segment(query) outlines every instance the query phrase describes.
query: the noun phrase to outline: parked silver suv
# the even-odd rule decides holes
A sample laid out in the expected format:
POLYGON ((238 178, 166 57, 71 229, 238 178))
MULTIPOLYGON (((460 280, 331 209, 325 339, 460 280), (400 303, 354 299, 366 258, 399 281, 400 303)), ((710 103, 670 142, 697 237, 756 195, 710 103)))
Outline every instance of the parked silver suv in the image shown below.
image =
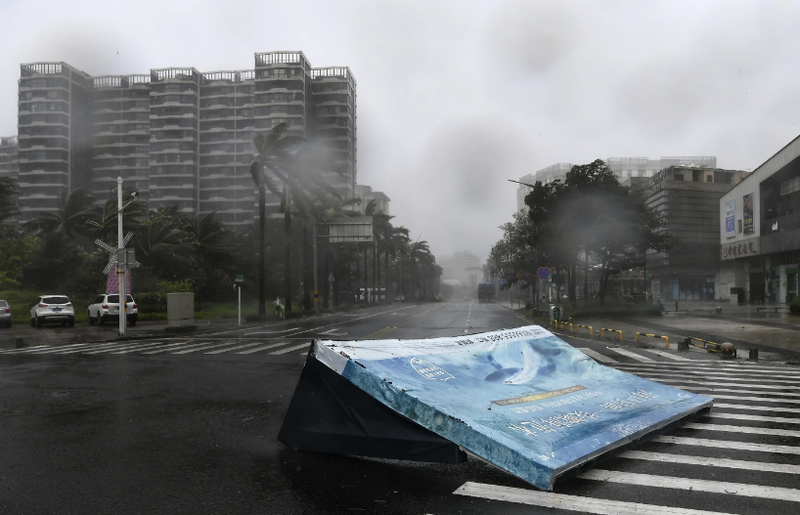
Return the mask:
POLYGON ((74 308, 69 298, 65 295, 41 295, 32 306, 30 312, 30 320, 31 326, 40 327, 45 323, 52 322, 61 322, 62 325, 74 327, 74 308))
MULTIPOLYGON (((119 294, 102 294, 97 296, 88 308, 88 319, 90 324, 98 323, 103 326, 107 320, 118 320, 120 311, 119 300, 119 294)), ((138 308, 132 296, 128 293, 127 297, 127 304, 126 308, 128 325, 133 326, 136 324, 138 316, 138 308)))

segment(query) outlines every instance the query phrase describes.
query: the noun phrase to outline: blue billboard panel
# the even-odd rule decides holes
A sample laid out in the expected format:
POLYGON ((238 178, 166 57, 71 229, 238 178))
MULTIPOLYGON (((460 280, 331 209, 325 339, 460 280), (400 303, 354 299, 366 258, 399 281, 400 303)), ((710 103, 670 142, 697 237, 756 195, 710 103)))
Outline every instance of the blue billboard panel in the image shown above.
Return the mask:
POLYGON ((397 413, 541 489, 551 489, 559 476, 604 453, 620 447, 711 406, 712 399, 667 386, 601 365, 538 325, 457 337, 414 340, 316 341, 312 352, 316 359, 397 413))

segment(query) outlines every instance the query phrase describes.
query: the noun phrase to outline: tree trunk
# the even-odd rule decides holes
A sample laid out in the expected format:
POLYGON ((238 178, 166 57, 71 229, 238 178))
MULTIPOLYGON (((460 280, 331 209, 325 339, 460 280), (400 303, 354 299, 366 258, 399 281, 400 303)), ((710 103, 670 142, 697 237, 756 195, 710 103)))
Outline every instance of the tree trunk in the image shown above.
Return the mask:
POLYGON ((326 309, 330 307, 330 294, 329 296, 330 284, 328 280, 330 274, 330 270, 329 247, 326 240, 324 246, 325 263, 323 276, 321 282, 323 291, 322 299, 323 297, 323 309, 326 309))
POLYGON ((368 262, 368 246, 365 244, 363 248, 364 269, 363 284, 363 289, 364 291, 363 296, 364 302, 368 302, 368 284, 369 286, 368 277, 368 273, 369 269, 368 262))
POLYGON ((292 298, 291 289, 291 216, 289 207, 287 202, 286 210, 284 215, 285 229, 287 239, 286 243, 285 256, 284 298, 284 305, 285 313, 292 313, 291 296, 292 298))
POLYGON ((372 248, 373 260, 373 289, 372 302, 377 302, 380 298, 380 294, 378 289, 379 279, 379 261, 377 253, 377 245, 373 244, 372 248))
POLYGON ((588 250, 584 249, 584 281, 583 296, 584 300, 588 300, 588 270, 589 272, 588 263, 588 250))
POLYGON ((303 266, 303 307, 304 311, 311 311, 311 300, 310 295, 311 281, 309 277, 309 270, 310 272, 309 260, 308 231, 306 223, 304 219, 303 224, 303 258, 302 262, 303 266))

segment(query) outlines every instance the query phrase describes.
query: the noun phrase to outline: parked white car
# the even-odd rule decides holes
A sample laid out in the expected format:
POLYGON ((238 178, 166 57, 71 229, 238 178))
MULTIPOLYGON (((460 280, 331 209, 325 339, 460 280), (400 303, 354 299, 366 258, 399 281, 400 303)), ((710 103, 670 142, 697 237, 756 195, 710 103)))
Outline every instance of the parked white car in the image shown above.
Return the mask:
POLYGON ((40 327, 45 323, 54 322, 61 322, 62 325, 74 327, 74 308, 68 296, 64 295, 41 295, 30 309, 30 320, 31 326, 40 327))
MULTIPOLYGON (((102 294, 97 296, 88 308, 88 319, 90 324, 98 323, 103 326, 107 320, 118 320, 120 311, 119 300, 119 294, 102 294)), ((128 325, 133 326, 136 324, 138 316, 138 308, 132 296, 128 293, 127 298, 127 304, 126 308, 128 325)))

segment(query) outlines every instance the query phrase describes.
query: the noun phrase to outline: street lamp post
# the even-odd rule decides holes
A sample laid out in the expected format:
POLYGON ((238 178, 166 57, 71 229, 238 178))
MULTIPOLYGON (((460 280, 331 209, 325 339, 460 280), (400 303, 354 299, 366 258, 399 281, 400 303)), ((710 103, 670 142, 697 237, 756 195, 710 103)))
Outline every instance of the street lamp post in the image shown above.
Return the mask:
POLYGON ((265 185, 262 176, 260 163, 255 161, 251 164, 250 171, 251 175, 259 190, 259 258, 258 281, 259 303, 259 317, 266 317, 265 291, 264 279, 265 273, 265 255, 264 251, 265 241, 265 220, 266 216, 265 211, 265 185))

